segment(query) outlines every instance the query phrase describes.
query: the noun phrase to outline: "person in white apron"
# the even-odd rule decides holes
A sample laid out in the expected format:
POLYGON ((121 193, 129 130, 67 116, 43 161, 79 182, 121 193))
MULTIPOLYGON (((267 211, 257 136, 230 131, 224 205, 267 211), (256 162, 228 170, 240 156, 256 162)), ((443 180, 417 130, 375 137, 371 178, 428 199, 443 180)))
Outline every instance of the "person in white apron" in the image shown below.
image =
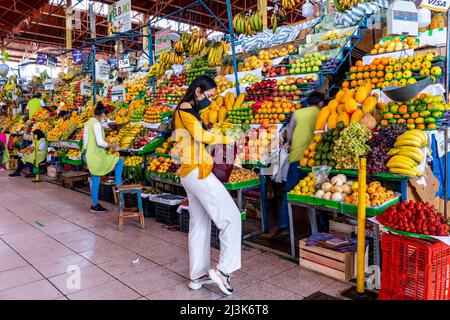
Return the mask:
POLYGON ((31 178, 35 176, 33 172, 33 167, 34 169, 36 157, 34 147, 35 143, 34 142, 34 138, 36 135, 38 142, 37 140, 38 149, 37 156, 38 164, 42 163, 42 162, 46 161, 47 153, 47 144, 46 140, 45 135, 41 130, 38 129, 33 132, 33 141, 30 147, 31 151, 29 154, 19 159, 18 164, 18 168, 11 174, 8 176, 13 177, 20 176, 22 170, 26 167, 30 169, 30 173, 25 176, 27 178, 31 178))
POLYGON ((175 111, 173 122, 174 129, 173 137, 181 146, 180 158, 181 166, 180 170, 181 182, 187 193, 189 204, 190 221, 188 238, 189 244, 190 283, 189 288, 193 290, 201 289, 204 284, 216 283, 223 292, 228 295, 232 294, 233 290, 229 280, 231 273, 241 268, 241 240, 242 236, 240 212, 228 191, 212 172, 213 160, 210 154, 206 152, 205 145, 222 144, 229 144, 234 142, 229 137, 208 132, 205 125, 200 118, 199 111, 209 106, 216 91, 216 84, 209 76, 200 76, 193 81, 175 111), (210 268, 210 253, 211 219, 220 231, 220 258, 217 267, 213 269, 210 268))

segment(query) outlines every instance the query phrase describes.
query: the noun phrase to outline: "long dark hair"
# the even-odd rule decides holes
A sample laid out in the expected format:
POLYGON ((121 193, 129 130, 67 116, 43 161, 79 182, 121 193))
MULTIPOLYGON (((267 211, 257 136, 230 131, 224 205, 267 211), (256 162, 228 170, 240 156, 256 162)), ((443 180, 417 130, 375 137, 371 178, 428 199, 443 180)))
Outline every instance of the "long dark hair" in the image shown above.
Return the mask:
MULTIPOLYGON (((215 81, 210 77, 206 75, 202 75, 193 80, 189 86, 185 94, 178 104, 174 112, 174 114, 179 111, 181 104, 185 103, 189 103, 192 107, 193 111, 192 113, 201 121, 197 104, 196 91, 198 87, 202 91, 200 92, 205 92, 209 90, 217 87, 215 81)), ((172 124, 172 128, 174 128, 174 118, 173 116, 172 124)))
POLYGON ((36 135, 38 140, 39 140, 46 137, 45 136, 45 135, 41 130, 37 129, 33 131, 33 134, 36 135))

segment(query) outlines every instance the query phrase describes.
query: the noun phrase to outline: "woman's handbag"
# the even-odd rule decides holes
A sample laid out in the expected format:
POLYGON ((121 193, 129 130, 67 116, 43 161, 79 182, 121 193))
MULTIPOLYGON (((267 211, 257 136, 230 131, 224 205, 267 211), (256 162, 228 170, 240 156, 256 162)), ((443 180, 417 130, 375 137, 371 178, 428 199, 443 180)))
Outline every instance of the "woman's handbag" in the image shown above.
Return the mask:
POLYGON ((233 143, 234 144, 220 145, 215 145, 211 153, 212 158, 213 156, 214 163, 212 172, 218 179, 220 182, 224 183, 228 182, 232 171, 234 166, 235 159, 237 152, 237 145, 233 143))

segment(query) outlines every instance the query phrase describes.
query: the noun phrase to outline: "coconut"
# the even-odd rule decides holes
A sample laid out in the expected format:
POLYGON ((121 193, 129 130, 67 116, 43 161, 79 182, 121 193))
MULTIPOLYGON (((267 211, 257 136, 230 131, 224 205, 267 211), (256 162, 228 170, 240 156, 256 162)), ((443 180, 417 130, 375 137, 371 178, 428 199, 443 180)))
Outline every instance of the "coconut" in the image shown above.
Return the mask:
POLYGON ((322 190, 325 192, 330 192, 331 188, 332 188, 332 184, 329 182, 324 182, 322 185, 322 190))

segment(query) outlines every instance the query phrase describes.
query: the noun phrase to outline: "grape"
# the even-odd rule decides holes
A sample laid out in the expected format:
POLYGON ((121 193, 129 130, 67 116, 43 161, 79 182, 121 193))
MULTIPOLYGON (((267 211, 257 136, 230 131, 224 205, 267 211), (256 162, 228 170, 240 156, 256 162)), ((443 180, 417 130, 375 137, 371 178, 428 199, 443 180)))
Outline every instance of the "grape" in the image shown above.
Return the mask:
POLYGON ((354 169, 358 168, 358 160, 360 156, 364 156, 370 151, 370 147, 366 144, 372 136, 372 134, 368 128, 358 123, 352 123, 342 131, 339 138, 336 142, 333 151, 334 152, 333 159, 336 163, 336 169, 354 169))

